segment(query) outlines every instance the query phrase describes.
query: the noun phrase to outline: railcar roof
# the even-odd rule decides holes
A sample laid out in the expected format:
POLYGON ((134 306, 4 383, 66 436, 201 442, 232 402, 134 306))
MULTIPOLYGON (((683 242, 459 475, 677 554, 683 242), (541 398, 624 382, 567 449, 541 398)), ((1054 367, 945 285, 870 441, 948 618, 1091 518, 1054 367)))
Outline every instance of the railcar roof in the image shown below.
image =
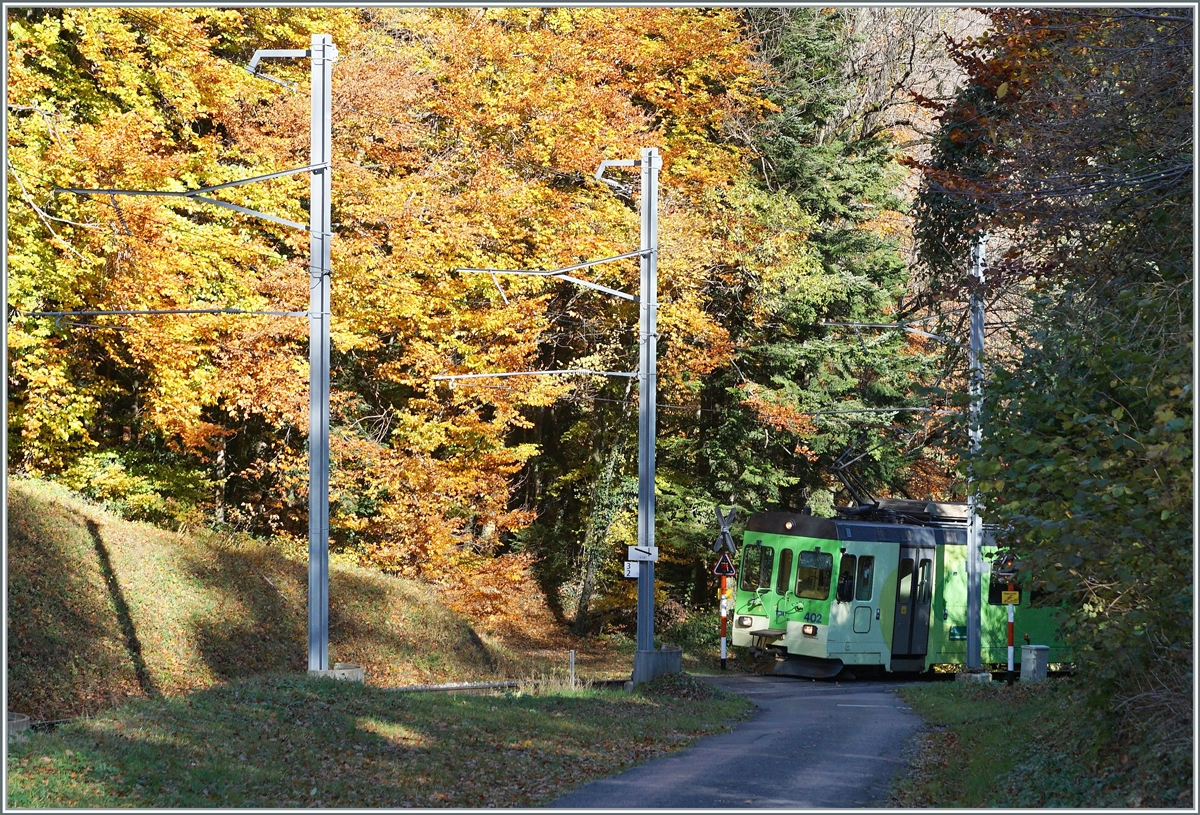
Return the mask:
POLYGON ((788 535, 839 540, 835 520, 800 513, 778 512, 767 512, 751 514, 747 521, 746 531, 773 534, 788 535))
POLYGON ((894 518, 893 522, 924 523, 963 523, 967 520, 968 510, 967 504, 962 502, 944 502, 881 498, 875 500, 875 504, 855 507, 839 507, 835 508, 841 517, 848 520, 859 519, 877 521, 894 518))
MULTIPOLYGON (((878 505, 836 508, 841 517, 835 519, 818 517, 806 513, 780 512, 753 513, 747 520, 746 531, 834 540, 871 540, 897 542, 915 540, 931 534, 938 544, 966 544, 965 523, 968 506, 964 503, 939 502, 896 499, 878 499, 878 505), (928 529, 930 533, 916 533, 921 528, 928 529)), ((984 535, 990 538, 989 530, 984 535)))

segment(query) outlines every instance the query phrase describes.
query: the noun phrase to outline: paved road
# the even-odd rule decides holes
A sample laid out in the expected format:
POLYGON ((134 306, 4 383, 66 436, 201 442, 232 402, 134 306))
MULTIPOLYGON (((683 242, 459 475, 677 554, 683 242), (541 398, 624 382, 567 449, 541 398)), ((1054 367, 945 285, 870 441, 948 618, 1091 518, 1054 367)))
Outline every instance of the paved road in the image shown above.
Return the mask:
POLYGON ((734 674, 711 678, 717 685, 746 696, 759 706, 760 711, 732 732, 705 738, 683 751, 641 765, 613 777, 592 782, 550 804, 555 808, 714 808, 837 808, 870 806, 882 800, 894 775, 906 765, 901 754, 922 723, 895 691, 901 683, 894 680, 864 680, 845 682, 820 682, 792 677, 734 674))

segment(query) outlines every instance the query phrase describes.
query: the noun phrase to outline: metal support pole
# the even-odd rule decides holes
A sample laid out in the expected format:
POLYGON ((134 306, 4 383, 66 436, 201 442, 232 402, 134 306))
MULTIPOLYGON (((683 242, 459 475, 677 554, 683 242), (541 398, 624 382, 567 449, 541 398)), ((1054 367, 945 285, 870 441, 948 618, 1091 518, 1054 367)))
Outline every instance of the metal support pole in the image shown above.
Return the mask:
POLYGON ((603 177, 606 167, 641 165, 640 246, 638 251, 550 270, 516 270, 460 268, 460 272, 497 274, 550 276, 625 299, 635 299, 632 295, 569 276, 566 272, 636 256, 640 257, 639 328, 639 367, 636 373, 575 369, 438 376, 432 379, 453 381, 461 379, 552 374, 594 374, 637 378, 639 390, 638 463, 639 482, 637 547, 630 547, 630 558, 638 563, 637 612, 637 644, 633 680, 639 683, 647 661, 641 657, 644 651, 648 659, 653 653, 654 627, 654 559, 658 556, 654 546, 657 316, 657 254, 658 236, 657 211, 658 181, 662 163, 657 148, 644 148, 639 159, 603 160, 595 173, 595 179, 619 189, 624 189, 618 182, 603 177))
POLYGON ((331 170, 332 68, 338 54, 329 34, 313 34, 311 53, 311 165, 324 165, 310 175, 310 287, 309 326, 310 348, 309 515, 309 581, 308 602, 309 624, 309 670, 328 670, 328 613, 329 473, 329 393, 331 290, 331 170))
MULTIPOLYGON (((313 34, 311 51, 295 49, 261 49, 256 51, 247 69, 254 75, 291 88, 291 84, 264 74, 257 69, 262 58, 310 58, 311 79, 310 166, 280 171, 187 191, 55 188, 58 193, 182 197, 222 207, 293 228, 305 229, 303 224, 199 194, 305 172, 310 173, 310 270, 310 426, 309 449, 309 670, 328 670, 329 404, 331 225, 331 171, 332 67, 338 56, 330 34, 313 34)), ((229 313, 302 316, 299 312, 243 311, 236 309, 174 309, 154 310, 46 312, 51 315, 229 313)))
MULTIPOLYGON (((657 148, 644 148, 641 154, 641 234, 640 249, 647 253, 641 256, 638 465, 639 481, 638 508, 638 548, 649 548, 655 546, 655 464, 657 305, 658 184, 661 161, 657 148)), ((641 562, 638 579, 637 628, 637 651, 654 651, 654 561, 641 562)))
MULTIPOLYGON (((978 454, 981 444, 980 416, 983 378, 981 355, 983 351, 984 333, 984 271, 987 235, 981 234, 972 253, 972 290, 970 304, 969 385, 970 392, 969 449, 972 457, 978 454)), ((967 620, 966 663, 968 671, 981 671, 981 595, 982 561, 981 557, 982 525, 979 513, 979 496, 972 473, 968 474, 967 581, 967 620)))

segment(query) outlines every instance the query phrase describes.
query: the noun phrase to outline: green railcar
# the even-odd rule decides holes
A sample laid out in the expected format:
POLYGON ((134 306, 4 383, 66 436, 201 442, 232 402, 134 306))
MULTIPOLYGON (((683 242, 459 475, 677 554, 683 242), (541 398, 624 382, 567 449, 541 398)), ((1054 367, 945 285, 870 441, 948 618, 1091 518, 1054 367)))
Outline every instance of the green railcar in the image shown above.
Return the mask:
MULTIPOLYGON (((796 513, 756 513, 748 519, 736 582, 731 644, 752 656, 774 658, 774 672, 825 679, 839 674, 930 670, 939 665, 966 664, 967 601, 965 504, 880 499, 876 507, 840 510, 844 517, 831 519, 796 513)), ((1008 656, 1008 590, 1016 588, 1000 570, 991 530, 985 530, 981 552, 992 564, 990 577, 985 574, 981 600, 981 660, 985 665, 1006 665, 1008 656)), ((1023 644, 1048 645, 1051 664, 1071 661, 1067 648, 1056 638, 1056 609, 1036 607, 1028 591, 1018 591, 1014 605, 1015 661, 1019 663, 1023 644)))

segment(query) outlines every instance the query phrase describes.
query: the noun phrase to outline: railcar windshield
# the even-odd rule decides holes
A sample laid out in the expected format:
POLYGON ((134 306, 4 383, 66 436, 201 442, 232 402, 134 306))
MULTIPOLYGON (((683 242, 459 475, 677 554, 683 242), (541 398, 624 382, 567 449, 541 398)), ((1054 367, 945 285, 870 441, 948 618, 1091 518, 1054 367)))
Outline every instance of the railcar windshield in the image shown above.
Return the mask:
POLYGON ((742 591, 756 591, 761 587, 770 588, 774 561, 774 549, 757 543, 746 546, 743 551, 741 587, 742 591))
POLYGON ((833 558, 831 554, 815 550, 801 550, 799 554, 799 561, 797 571, 796 596, 803 598, 823 600, 828 598, 832 577, 833 558))
POLYGON ((780 554, 776 580, 776 593, 782 595, 786 593, 790 584, 791 573, 794 554, 791 549, 783 549, 780 554))

